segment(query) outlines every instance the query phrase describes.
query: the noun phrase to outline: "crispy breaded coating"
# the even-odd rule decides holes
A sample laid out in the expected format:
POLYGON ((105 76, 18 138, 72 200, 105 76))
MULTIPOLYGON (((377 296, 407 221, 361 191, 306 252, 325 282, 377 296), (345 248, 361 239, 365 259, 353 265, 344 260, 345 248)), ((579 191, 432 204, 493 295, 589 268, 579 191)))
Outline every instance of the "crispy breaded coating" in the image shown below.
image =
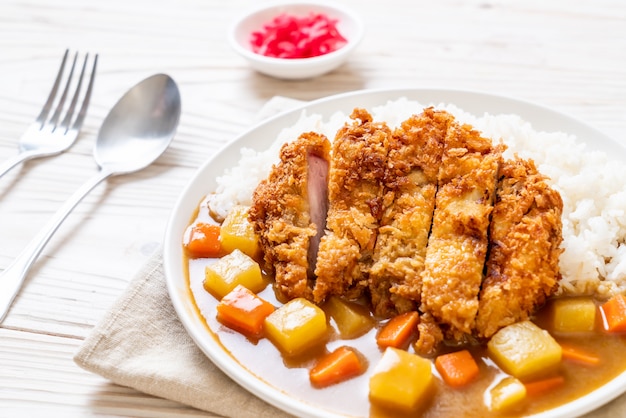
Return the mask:
POLYGON ((493 147, 491 141, 483 137, 468 125, 452 124, 448 130, 438 181, 438 188, 431 234, 429 238, 422 278, 421 310, 432 315, 435 320, 448 328, 447 334, 458 340, 473 331, 476 314, 478 310, 478 295, 481 285, 488 242, 488 230, 499 165, 502 151, 501 147, 493 147))
POLYGON ((325 226, 316 224, 322 222, 325 215, 325 209, 314 208, 319 205, 320 194, 326 198, 326 179, 309 178, 311 165, 322 165, 329 160, 330 144, 325 136, 311 132, 302 134, 298 139, 283 146, 280 153, 280 163, 273 167, 269 176, 258 185, 253 195, 253 203, 249 212, 249 218, 255 227, 264 255, 265 268, 270 272, 274 272, 277 291, 287 299, 302 297, 312 300, 314 280, 310 258, 317 245, 314 239, 325 226), (324 191, 312 193, 311 182, 323 182, 324 191), (324 214, 321 220, 314 214, 318 210, 323 210, 324 214), (310 202, 311 197, 316 200, 310 202))
POLYGON ((489 338, 502 327, 526 319, 557 290, 560 278, 559 267, 560 246, 562 239, 562 226, 561 217, 563 205, 560 195, 545 182, 545 177, 538 172, 533 161, 516 158, 502 165, 490 230, 490 248, 487 263, 487 273, 480 295, 479 309, 476 324, 477 333, 481 337, 489 338))
POLYGON ((427 108, 419 115, 415 115, 403 122, 399 128, 395 130, 390 143, 385 170, 385 192, 383 202, 383 212, 373 257, 374 263, 370 271, 370 292, 375 315, 385 317, 416 309, 419 305, 421 290, 421 277, 434 208, 438 174, 444 146, 444 140, 449 124, 453 121, 453 117, 445 111, 436 111, 432 108, 427 108))
POLYGON ((350 117, 355 121, 346 125, 339 130, 333 142, 329 181, 329 207, 327 219, 327 231, 321 240, 317 260, 314 300, 319 303, 331 294, 358 297, 367 286, 367 274, 369 270, 377 232, 378 224, 381 214, 384 168, 391 131, 385 123, 374 123, 370 114, 365 109, 355 109, 350 117))
POLYGON ((529 318, 558 288, 562 232, 561 216, 563 205, 560 195, 548 185, 531 160, 515 159, 503 162, 504 145, 495 145, 470 126, 458 124, 450 113, 427 108, 406 120, 393 131, 383 122, 377 124, 366 110, 355 108, 351 120, 339 129, 332 144, 322 134, 306 133, 281 149, 280 161, 255 191, 249 215, 260 238, 266 272, 274 273, 276 292, 281 301, 302 297, 321 304, 331 295, 369 300, 376 318, 390 317, 404 312, 419 310, 418 338, 413 347, 419 355, 433 356, 442 342, 463 344, 490 337, 502 327, 529 318))
POLYGON ((422 314, 420 317, 420 321, 418 325, 418 338, 413 345, 415 352, 422 356, 429 357, 435 355, 439 347, 439 344, 444 340, 444 335, 439 325, 430 314, 422 314))

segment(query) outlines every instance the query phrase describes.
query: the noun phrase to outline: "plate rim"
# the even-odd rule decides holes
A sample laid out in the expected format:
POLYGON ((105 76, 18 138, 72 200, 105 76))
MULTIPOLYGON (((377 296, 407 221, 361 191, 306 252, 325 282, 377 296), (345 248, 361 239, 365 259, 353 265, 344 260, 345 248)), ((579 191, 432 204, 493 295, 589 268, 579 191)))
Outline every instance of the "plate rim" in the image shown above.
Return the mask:
MULTIPOLYGON (((482 113, 499 114, 516 114, 532 125, 534 130, 560 131, 576 135, 581 142, 588 144, 583 138, 588 135, 600 140, 603 145, 626 156, 626 147, 594 127, 566 113, 532 101, 475 90, 465 90, 449 88, 411 88, 386 88, 357 90, 336 94, 301 104, 260 121, 226 143, 205 160, 188 181, 177 199, 168 219, 164 237, 163 252, 163 263, 168 293, 177 315, 187 332, 205 356, 236 383, 262 400, 288 413, 309 417, 342 416, 293 397, 273 386, 241 365, 224 350, 206 328, 204 320, 195 308, 191 308, 185 302, 191 295, 184 273, 185 269, 182 262, 181 227, 181 218, 183 214, 187 223, 191 220, 192 211, 181 213, 183 206, 189 206, 190 193, 198 193, 200 177, 207 171, 212 172, 211 167, 224 154, 237 152, 239 143, 245 142, 257 132, 267 129, 279 132, 283 128, 293 125, 304 110, 313 114, 321 112, 315 110, 333 104, 365 99, 379 98, 385 102, 403 97, 419 101, 422 105, 442 103, 452 104, 463 110, 476 116, 481 116, 457 101, 444 100, 423 102, 416 96, 455 97, 479 103, 487 102, 486 107, 501 105, 505 111, 483 110, 482 113), (543 113, 550 116, 545 124, 547 128, 541 128, 541 120, 533 120, 532 115, 543 113), (553 120, 566 124, 559 129, 549 129, 553 120), (178 280, 181 276, 187 289, 182 289, 178 280), (272 127, 285 119, 285 125, 272 127), (509 107, 517 111, 506 111, 509 107), (200 335, 202 331, 208 335, 200 335)), ((581 416, 606 404, 622 395, 626 390, 626 370, 606 384, 584 396, 559 407, 533 415, 532 418, 560 418, 581 416)), ((210 191, 207 186, 203 195, 199 195, 195 205, 210 191)), ((337 110, 328 110, 324 116, 328 117, 337 110)), ((213 172, 214 176, 221 175, 223 171, 213 172)), ((237 160, 230 163, 236 164, 237 160)))

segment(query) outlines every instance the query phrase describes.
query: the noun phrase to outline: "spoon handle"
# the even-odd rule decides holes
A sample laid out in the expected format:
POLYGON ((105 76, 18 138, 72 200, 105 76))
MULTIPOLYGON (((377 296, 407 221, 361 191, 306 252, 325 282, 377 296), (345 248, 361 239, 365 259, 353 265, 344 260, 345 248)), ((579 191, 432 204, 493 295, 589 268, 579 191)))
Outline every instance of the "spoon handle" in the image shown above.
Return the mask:
POLYGON ((0 323, 3 321, 30 268, 54 233, 77 204, 94 188, 105 179, 112 175, 112 172, 108 170, 100 170, 97 174, 84 183, 57 211, 44 227, 40 231, 30 242, 27 246, 9 266, 0 275, 0 323))

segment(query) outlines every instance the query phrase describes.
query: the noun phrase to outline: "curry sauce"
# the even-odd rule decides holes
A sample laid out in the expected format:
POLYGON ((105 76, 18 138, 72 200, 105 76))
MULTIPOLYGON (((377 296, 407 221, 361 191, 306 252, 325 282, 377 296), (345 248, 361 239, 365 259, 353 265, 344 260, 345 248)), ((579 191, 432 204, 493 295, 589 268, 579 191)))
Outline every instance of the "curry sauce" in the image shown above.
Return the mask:
MULTIPOLYGON (((187 259, 190 288, 199 312, 206 320, 207 330, 235 360, 251 373, 275 388, 303 402, 333 413, 350 416, 397 417, 504 416, 500 413, 490 412, 486 406, 486 394, 491 386, 506 374, 491 360, 484 345, 469 345, 465 347, 471 352, 479 367, 479 378, 463 388, 453 388, 444 383, 433 366, 435 384, 428 399, 418 410, 408 413, 385 409, 371 404, 368 398, 368 383, 373 367, 381 358, 382 350, 376 345, 376 334, 384 320, 365 334, 355 339, 342 340, 331 322, 329 335, 326 343, 296 358, 285 357, 267 338, 251 339, 222 325, 216 318, 216 308, 218 300, 203 289, 204 271, 206 266, 216 261, 214 258, 187 259), (308 372, 318 357, 342 345, 354 347, 366 358, 369 368, 362 376, 322 389, 314 388, 309 381, 308 372)), ((537 413, 558 407, 587 394, 605 384, 626 370, 626 358, 620 354, 626 351, 626 335, 604 333, 598 314, 595 330, 584 335, 559 336, 553 333, 551 301, 533 316, 533 322, 554 335, 558 343, 569 343, 600 358, 599 364, 591 366, 564 359, 556 372, 565 378, 565 384, 543 395, 530 396, 516 409, 507 412, 506 416, 523 416, 537 413)), ((282 305, 269 285, 259 296, 277 306, 282 305)), ((454 351, 460 347, 444 347, 439 352, 454 351)))

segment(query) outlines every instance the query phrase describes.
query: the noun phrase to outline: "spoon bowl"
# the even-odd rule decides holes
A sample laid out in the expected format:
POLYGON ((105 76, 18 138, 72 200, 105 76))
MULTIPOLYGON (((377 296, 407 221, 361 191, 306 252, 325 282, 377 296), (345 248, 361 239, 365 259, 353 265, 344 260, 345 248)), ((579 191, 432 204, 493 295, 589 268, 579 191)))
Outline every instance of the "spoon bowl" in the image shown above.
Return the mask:
POLYGON ((156 74, 142 81, 129 90, 121 97, 105 119, 100 129, 94 151, 94 157, 98 165, 111 171, 113 175, 129 173, 139 170, 150 164, 163 153, 170 143, 179 121, 181 110, 181 99, 177 86, 173 79, 164 74, 156 74))
POLYGON ((97 185, 110 176, 134 172, 146 167, 156 160, 167 148, 172 140, 179 121, 181 110, 181 102, 179 90, 174 81, 166 74, 156 74, 142 81, 129 90, 115 105, 105 119, 99 132, 94 151, 94 157, 100 169, 97 174, 83 184, 63 205, 11 264, 0 274, 0 323, 4 319, 30 268, 54 233, 76 205, 97 185))

